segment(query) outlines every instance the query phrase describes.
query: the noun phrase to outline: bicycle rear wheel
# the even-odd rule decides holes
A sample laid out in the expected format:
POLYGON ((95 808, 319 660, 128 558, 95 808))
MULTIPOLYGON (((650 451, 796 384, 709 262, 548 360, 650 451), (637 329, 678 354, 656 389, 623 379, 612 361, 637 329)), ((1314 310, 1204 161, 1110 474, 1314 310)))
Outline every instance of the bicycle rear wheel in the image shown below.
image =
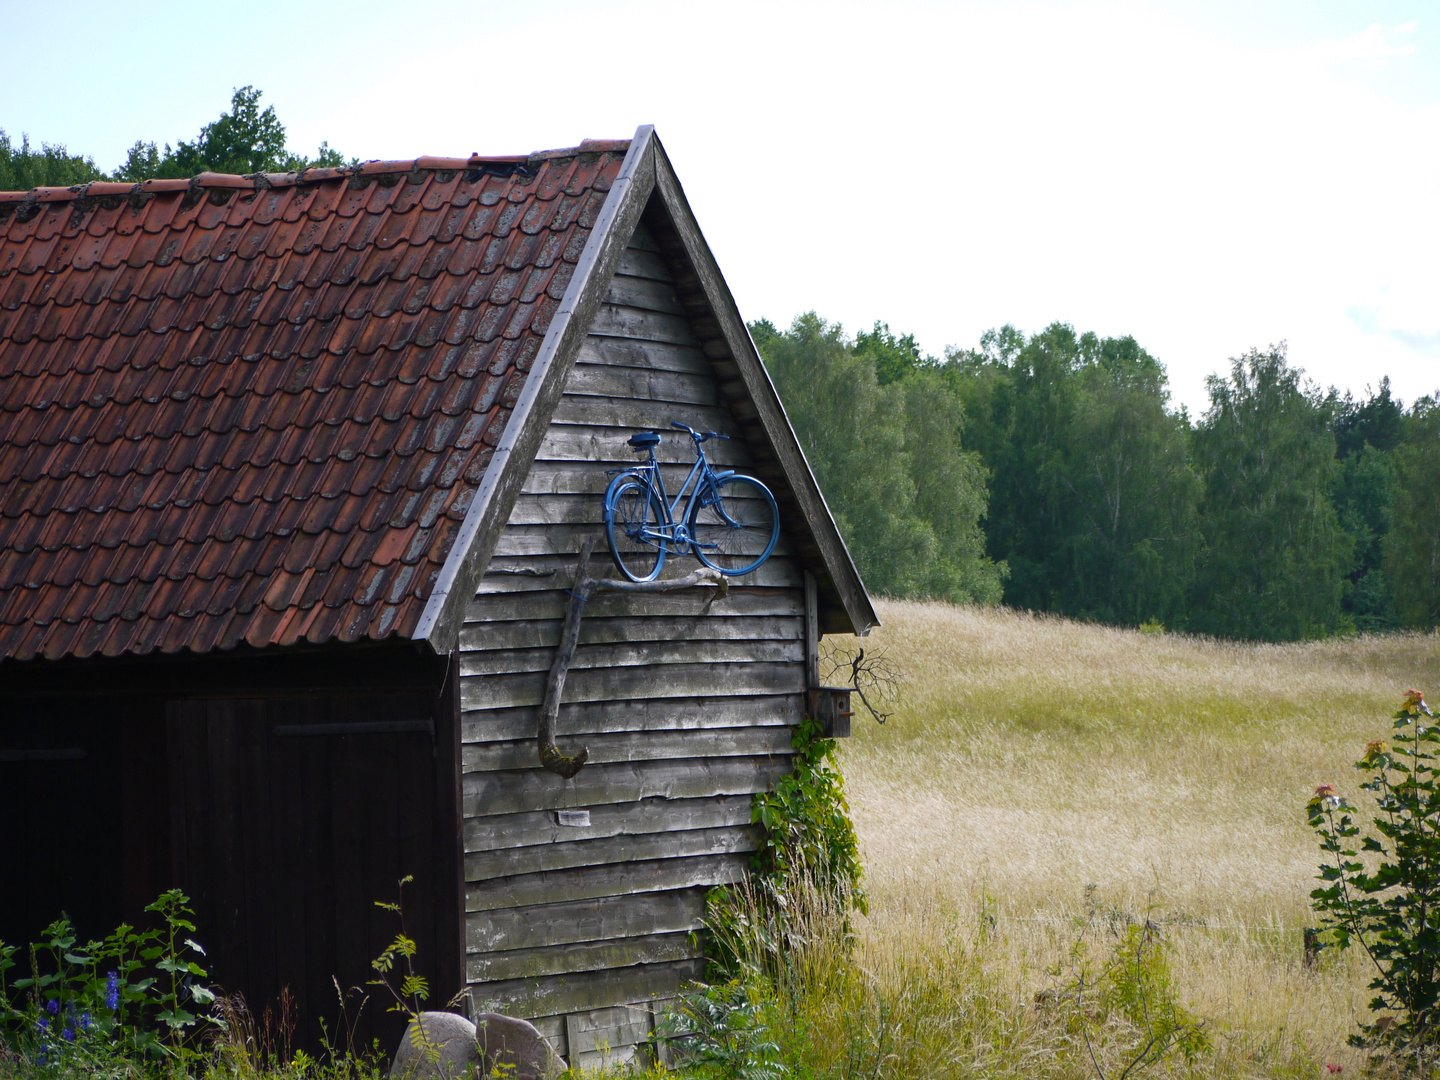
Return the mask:
POLYGON ((729 576, 743 575, 757 569, 773 552, 779 533, 778 510, 773 496, 761 481, 742 475, 733 475, 718 480, 694 502, 691 510, 689 527, 696 554, 701 562, 729 576))
POLYGON ((624 576, 634 582, 652 581, 659 576, 665 557, 664 537, 661 531, 664 517, 659 498, 648 484, 633 476, 622 475, 612 482, 606 494, 604 517, 608 544, 615 564, 624 576))

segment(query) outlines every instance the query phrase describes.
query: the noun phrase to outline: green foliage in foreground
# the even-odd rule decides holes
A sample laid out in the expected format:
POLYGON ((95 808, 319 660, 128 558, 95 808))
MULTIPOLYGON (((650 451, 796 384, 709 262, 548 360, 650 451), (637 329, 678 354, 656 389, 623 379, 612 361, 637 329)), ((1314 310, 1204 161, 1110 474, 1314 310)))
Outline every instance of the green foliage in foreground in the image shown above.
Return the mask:
POLYGON ((198 1009, 212 1004, 215 995, 199 981, 207 975, 194 957, 204 953, 188 935, 195 931, 187 896, 173 889, 145 909, 157 916, 161 925, 143 932, 124 924, 103 941, 79 942, 69 919, 62 915, 24 955, 17 947, 0 943, 0 1035, 12 1050, 41 1071, 58 1076, 101 1069, 108 1061, 128 1061, 137 1069, 145 1060, 184 1063, 195 1057, 194 1036, 203 1021, 198 1009))
MULTIPOLYGON (((655 1039, 685 1071, 712 1080, 783 1080, 788 1077, 845 1080, 919 1080, 932 1077, 973 1076, 1108 1080, 1159 1073, 1200 1076, 1250 1075, 1245 1064, 1221 1057, 1213 1048, 1208 1025, 1180 1002, 1170 967, 1170 952, 1157 924, 1147 921, 1116 929, 1094 914, 1078 924, 1069 963, 1051 970, 1050 985, 1030 1002, 1015 997, 994 964, 1007 949, 990 922, 957 923, 923 954, 915 949, 883 956, 859 955, 843 899, 797 880, 781 905, 770 904, 756 891, 744 892, 738 920, 732 910, 709 928, 729 940, 730 961, 713 983, 690 986, 658 1023, 655 1039)), ((1264 1062, 1267 1077, 1313 1076, 1313 1062, 1264 1062)))
POLYGON ((1321 886, 1312 891, 1312 901, 1330 935, 1322 944, 1343 949, 1358 945, 1376 969, 1369 987, 1377 992, 1369 1007, 1382 1015, 1361 1026, 1361 1034, 1352 1037, 1352 1045, 1375 1048, 1378 1062, 1394 1058, 1408 1074, 1430 1076, 1440 1061, 1440 786, 1439 732, 1421 694, 1411 690, 1394 718, 1392 743, 1374 739, 1355 766, 1367 776, 1361 787, 1373 795, 1376 807, 1364 836, 1351 807, 1329 784, 1319 786, 1308 807, 1310 826, 1316 830, 1328 861, 1321 866, 1321 886), (1360 851, 1370 854, 1372 866, 1361 860, 1360 851))
POLYGON ((811 882, 830 896, 845 897, 862 913, 868 909, 862 885, 863 868, 836 755, 835 740, 822 738, 817 723, 807 718, 796 728, 791 742, 795 751, 790 772, 779 779, 774 793, 762 792, 753 796, 752 821, 765 829, 765 840, 752 859, 752 867, 762 880, 776 881, 787 890, 801 880, 811 882))
MULTIPOLYGON (((199 961, 205 951, 190 935, 196 930, 186 894, 170 889, 145 909, 155 917, 156 926, 141 930, 124 924, 102 941, 80 943, 68 918, 63 915, 26 949, 0 942, 0 1080, 65 1080, 77 1077, 135 1080, 378 1080, 388 1072, 384 1054, 375 1046, 368 1053, 331 1045, 331 1031, 323 1033, 324 1062, 291 1048, 294 1020, 288 993, 282 992, 278 1017, 270 1008, 257 1018, 240 995, 219 998, 205 982, 208 974, 199 961)), ((378 976, 372 983, 389 992, 397 1009, 414 1017, 429 991, 413 969, 414 942, 406 937, 399 904, 378 904, 401 918, 400 934, 372 964, 378 976)))

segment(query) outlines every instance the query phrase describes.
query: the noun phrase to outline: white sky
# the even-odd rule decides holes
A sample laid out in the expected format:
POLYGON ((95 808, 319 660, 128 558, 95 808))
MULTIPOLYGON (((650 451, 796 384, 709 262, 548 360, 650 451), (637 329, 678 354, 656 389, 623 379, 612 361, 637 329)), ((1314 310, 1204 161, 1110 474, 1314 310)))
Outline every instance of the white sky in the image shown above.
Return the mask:
POLYGON ((1440 386, 1440 1, 1273 0, 1148 3, 547 3, 348 0, 334 4, 255 0, 242 6, 167 2, 46 5, 0 0, 9 45, 0 79, 0 128, 91 154, 112 169, 135 139, 187 140, 226 106, 235 85, 258 85, 288 128, 292 147, 312 152, 321 139, 359 158, 527 152, 593 137, 628 137, 639 123, 655 123, 744 314, 781 323, 810 308, 855 330, 882 319, 935 353, 1008 321, 1030 332, 1058 319, 1104 334, 1131 334, 1169 366, 1175 398, 1203 412, 1205 377, 1251 346, 1288 339, 1291 359, 1320 383, 1361 391, 1387 373, 1406 401, 1440 386))

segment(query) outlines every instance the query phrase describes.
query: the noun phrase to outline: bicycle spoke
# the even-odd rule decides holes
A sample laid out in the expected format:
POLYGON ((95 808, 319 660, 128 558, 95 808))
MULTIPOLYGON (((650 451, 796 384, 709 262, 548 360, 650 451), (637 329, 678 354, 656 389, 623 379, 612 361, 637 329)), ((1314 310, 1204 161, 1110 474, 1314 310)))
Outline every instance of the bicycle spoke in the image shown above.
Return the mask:
POLYGON ((779 534, 775 503, 768 490, 759 482, 748 477, 732 476, 718 482, 706 499, 698 500, 691 516, 691 529, 698 557, 705 563, 728 574, 743 574, 754 570, 769 556, 779 534))
POLYGON ((625 576, 635 581, 649 581, 658 576, 664 560, 666 535, 662 527, 662 515, 658 500, 649 486, 633 476, 617 478, 607 493, 605 514, 607 537, 615 563, 625 576))

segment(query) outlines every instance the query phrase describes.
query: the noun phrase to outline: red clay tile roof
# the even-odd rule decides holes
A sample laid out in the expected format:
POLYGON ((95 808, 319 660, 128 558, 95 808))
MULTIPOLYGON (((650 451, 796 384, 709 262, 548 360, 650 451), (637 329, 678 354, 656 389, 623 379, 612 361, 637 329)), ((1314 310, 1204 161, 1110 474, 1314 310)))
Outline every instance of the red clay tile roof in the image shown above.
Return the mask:
POLYGON ((422 159, 289 174, 228 176, 0 193, 0 658, 160 652, 405 636, 414 628, 629 143, 589 141, 576 148, 518 158, 422 159))

